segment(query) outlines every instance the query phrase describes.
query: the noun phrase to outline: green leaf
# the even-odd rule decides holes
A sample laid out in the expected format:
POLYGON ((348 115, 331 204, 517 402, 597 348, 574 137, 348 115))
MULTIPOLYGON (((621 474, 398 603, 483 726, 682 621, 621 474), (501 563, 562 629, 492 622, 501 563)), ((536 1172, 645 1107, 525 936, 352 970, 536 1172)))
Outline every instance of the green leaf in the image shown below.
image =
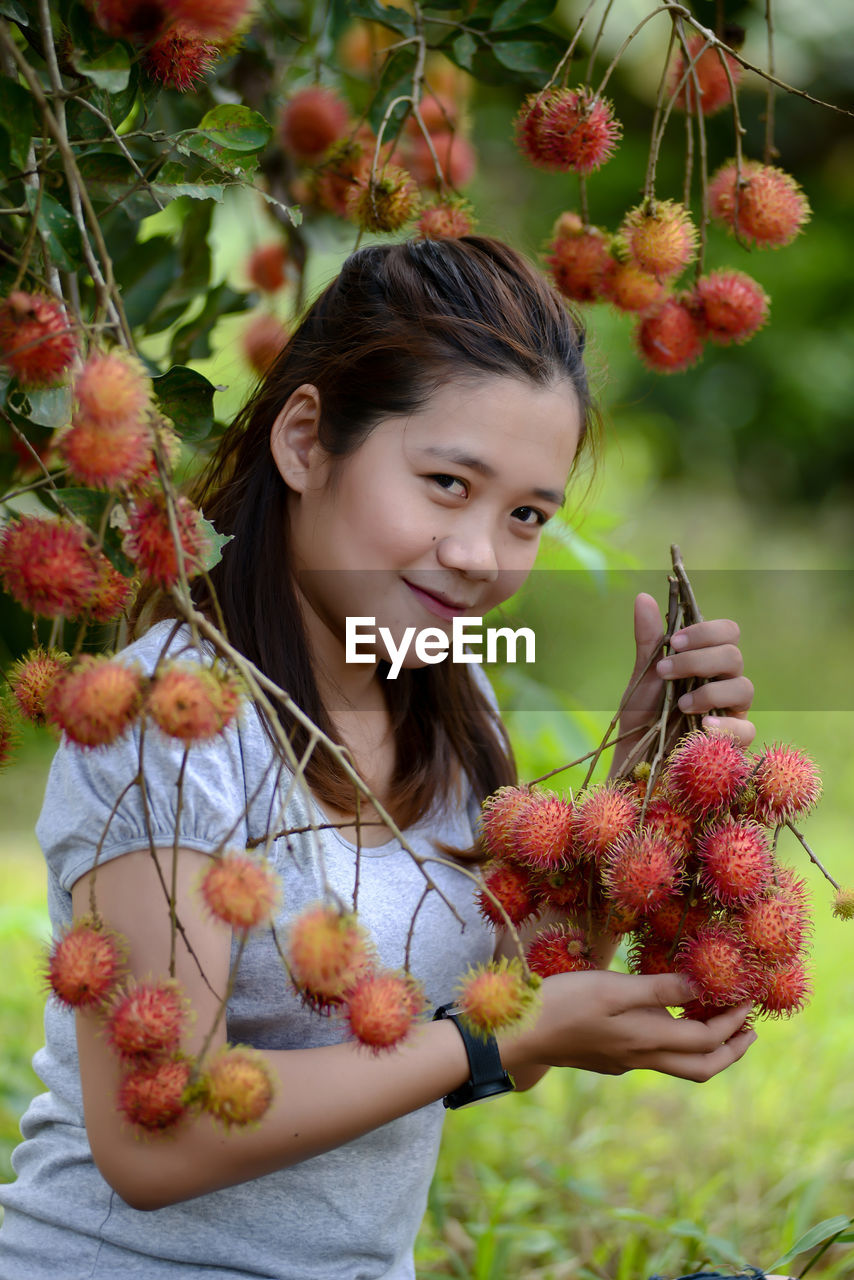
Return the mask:
POLYGON ((261 114, 241 105, 219 105, 207 112, 200 122, 196 133, 205 137, 219 146, 234 152, 257 152, 263 150, 272 135, 272 127, 261 114))
POLYGON ((202 518, 201 525, 203 540, 203 549, 200 556, 201 567, 207 572, 222 560, 222 550, 236 535, 227 535, 218 533, 212 523, 207 518, 202 518))
POLYGON ((778 1258, 766 1269, 770 1272, 775 1272, 780 1268, 784 1267, 799 1254, 809 1250, 831 1237, 844 1231, 851 1225, 852 1219, 844 1214, 824 1220, 816 1225, 799 1238, 795 1243, 785 1254, 778 1258))
POLYGON ((165 374, 153 379, 155 394, 163 414, 171 420, 182 439, 194 442, 204 439, 210 432, 213 426, 212 398, 216 388, 201 374, 185 366, 175 365, 165 374))
POLYGON ((186 171, 182 165, 173 161, 163 165, 151 187, 152 192, 165 204, 183 195, 198 200, 213 200, 219 203, 223 202, 225 187, 222 183, 206 183, 202 181, 186 181, 186 171))
POLYGON ((516 29, 530 23, 537 23, 549 17, 555 9, 555 0, 504 0, 492 11, 490 26, 492 31, 516 29))
POLYGON ((377 22, 407 37, 413 37, 415 33, 415 25, 412 16, 394 5, 384 6, 377 0, 357 0, 349 5, 349 10, 351 17, 359 17, 377 22))
POLYGON ((22 5, 13 0, 0 0, 0 15, 12 20, 23 27, 29 27, 31 24, 31 19, 22 5))
MULTIPOLYGON (((37 221, 39 229, 46 239, 49 253, 55 264, 60 270, 73 271, 83 264, 84 258, 80 232, 72 216, 62 205, 46 192, 42 192, 37 221)), ((25 190, 25 199, 32 213, 35 209, 39 192, 28 186, 25 190)))
POLYGON ((257 155, 225 148, 219 145, 206 135, 192 131, 173 137, 173 142, 177 150, 187 155, 197 155, 217 166, 218 169, 236 178, 251 178, 257 168, 258 162, 257 155))
POLYGON ((36 118, 33 105, 33 101, 28 89, 11 78, 3 76, 0 80, 0 124, 8 135, 10 147, 10 156, 16 167, 23 168, 26 163, 30 141, 36 129, 36 118))
POLYGON ((177 364, 183 364, 192 359, 204 359, 210 356, 210 336, 217 321, 221 315, 247 310, 249 304, 246 293, 238 293, 222 283, 209 291, 201 312, 182 326, 173 334, 170 349, 170 358, 177 364))
POLYGON ((545 72, 554 64, 548 59, 549 67, 544 65, 543 52, 543 47, 539 44, 529 40, 496 41, 492 45, 492 51, 496 59, 504 66, 513 70, 532 73, 545 72))
POLYGON ((115 43, 109 48, 93 56, 84 52, 76 54, 72 59, 75 69, 90 80, 100 89, 108 93, 118 93, 126 89, 130 80, 130 58, 127 46, 121 43, 115 43))
POLYGON ((146 184, 141 180, 131 164, 124 156, 109 152, 91 151, 79 158, 78 166, 93 202, 119 206, 133 220, 138 220, 156 213, 160 207, 146 184))
MULTIPOLYGON (((409 47, 396 51, 384 64, 378 87, 369 109, 369 121, 373 129, 377 132, 391 102, 397 97, 412 94, 412 75, 415 67, 416 55, 415 50, 409 47)), ((402 102, 391 114, 384 137, 389 138, 394 136, 394 129, 403 119, 407 111, 408 104, 402 102)))
POLYGON ((47 495, 56 506, 60 501, 75 514, 85 521, 90 528, 97 530, 100 526, 107 508, 113 501, 112 495, 106 491, 79 487, 71 487, 60 489, 54 498, 48 490, 47 495))
POLYGON ((287 215, 293 226, 298 227, 302 224, 303 216, 301 207, 297 205, 292 206, 288 206, 266 191, 259 189, 259 193, 265 200, 268 203, 282 211, 287 215))
POLYGON ((473 59, 479 45, 469 32, 463 32, 454 39, 452 43, 453 56, 458 65, 471 72, 473 59))
POLYGON ((30 405, 29 419, 40 425, 54 429, 67 425, 71 417, 71 392, 68 386, 40 390, 29 390, 26 395, 30 405))

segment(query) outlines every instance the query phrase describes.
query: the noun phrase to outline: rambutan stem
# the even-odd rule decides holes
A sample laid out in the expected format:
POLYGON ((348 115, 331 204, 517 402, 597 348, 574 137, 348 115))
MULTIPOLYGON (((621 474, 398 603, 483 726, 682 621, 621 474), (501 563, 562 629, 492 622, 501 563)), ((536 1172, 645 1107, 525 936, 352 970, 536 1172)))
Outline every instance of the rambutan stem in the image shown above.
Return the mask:
MULTIPOLYGON (((589 17, 599 0, 590 0, 581 16, 577 27, 568 47, 556 66, 551 76, 541 91, 537 99, 537 104, 556 81, 570 61, 589 17)), ((597 40, 601 37, 601 28, 597 40)))
POLYGON ((663 133, 660 123, 673 47, 675 39, 675 23, 672 22, 667 50, 663 63, 657 91, 650 137, 650 149, 644 186, 644 201, 652 201, 654 194, 655 174, 663 133))
MULTIPOLYGON (((665 2, 645 16, 628 35, 620 46, 607 68, 594 96, 598 98, 603 92, 609 80, 625 51, 643 28, 651 19, 664 12, 668 12, 681 7, 672 5, 665 0, 665 2)), ((690 16, 687 10, 681 10, 686 16, 690 16)))
MULTIPOLYGON (((701 216, 699 226, 699 243, 695 271, 696 279, 702 274, 707 240, 707 233, 709 222, 707 185, 708 179, 708 163, 705 118, 702 102, 702 96, 697 69, 697 62, 709 46, 704 44, 695 57, 691 58, 681 16, 675 19, 675 25, 689 74, 693 84, 699 155, 701 216)), ((726 66, 724 53, 719 50, 720 56, 726 66)))
MULTIPOLYGON (((246 848, 255 848, 270 841, 280 838, 285 838, 292 835, 306 834, 311 831, 332 830, 340 830, 355 824, 346 819, 338 822, 327 822, 294 827, 282 828, 272 833, 266 833, 262 836, 250 837, 246 842, 246 848)), ((380 820, 373 821, 367 821, 363 819, 359 825, 363 827, 385 826, 380 820)))
MULTIPOLYGON (((775 122, 775 85, 769 80, 766 93, 764 160, 765 164, 771 164, 774 158, 779 154, 774 142, 775 122)), ((768 71, 772 76, 775 71, 775 57, 774 34, 772 11, 772 0, 765 0, 765 16, 767 39, 767 49, 768 71)))
POLYGON ((99 863, 105 840, 112 822, 122 801, 132 788, 137 785, 142 785, 141 773, 138 773, 119 793, 114 802, 98 841, 92 866, 88 873, 89 879, 89 908, 92 919, 100 924, 100 918, 97 906, 95 882, 99 863))
MULTIPOLYGON (((560 773, 577 766, 590 759, 601 748, 595 748, 585 754, 542 775, 529 781, 525 785, 530 789, 560 773)), ((639 729, 635 728, 624 732, 612 738, 608 738, 607 732, 601 750, 612 747, 637 734, 639 729)))
POLYGON ((196 1060, 197 1067, 203 1062, 221 1022, 228 1003, 235 989, 239 968, 248 937, 249 929, 242 929, 240 933, 237 950, 230 971, 226 989, 219 1003, 211 1026, 202 1044, 196 1060))
MULTIPOLYGON (((590 86, 595 61, 604 32, 605 25, 612 9, 614 0, 607 0, 602 17, 591 47, 584 81, 585 85, 590 86)), ((587 12, 594 6, 591 3, 587 12)), ((584 20, 585 14, 582 19, 584 20)))
POLYGON ((793 824, 792 820, 787 820, 784 825, 794 834, 802 846, 813 863, 827 880, 838 892, 841 888, 840 884, 838 883, 822 864, 803 836, 793 824))
POLYGON ((428 896, 430 891, 429 886, 425 886, 413 912, 410 921, 405 946, 403 967, 405 972, 410 973, 411 953, 411 948, 417 915, 428 896))
POLYGON ((189 743, 184 749, 176 785, 177 794, 175 824, 173 843, 171 877, 169 900, 170 926, 170 949, 169 974, 173 979, 176 974, 177 907, 177 882, 178 854, 180 846, 180 822, 183 805, 184 781, 189 752, 189 743))

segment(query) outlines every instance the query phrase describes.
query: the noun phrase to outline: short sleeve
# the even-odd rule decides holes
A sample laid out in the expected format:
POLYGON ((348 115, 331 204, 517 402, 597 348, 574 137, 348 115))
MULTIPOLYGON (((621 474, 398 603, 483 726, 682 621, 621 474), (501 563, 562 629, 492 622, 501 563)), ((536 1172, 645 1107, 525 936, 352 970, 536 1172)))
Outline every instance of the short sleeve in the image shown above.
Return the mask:
MULTIPOLYGON (((140 769, 140 727, 139 723, 111 745, 87 750, 63 739, 52 764, 36 832, 49 867, 66 892, 91 867, 140 848, 172 846, 177 830, 181 846, 212 854, 226 845, 246 846, 245 788, 239 717, 218 737, 189 746, 182 774, 185 744, 166 736, 150 723, 146 724, 140 769)), ((146 650, 133 645, 121 657, 141 659, 143 667, 150 666, 146 650)))

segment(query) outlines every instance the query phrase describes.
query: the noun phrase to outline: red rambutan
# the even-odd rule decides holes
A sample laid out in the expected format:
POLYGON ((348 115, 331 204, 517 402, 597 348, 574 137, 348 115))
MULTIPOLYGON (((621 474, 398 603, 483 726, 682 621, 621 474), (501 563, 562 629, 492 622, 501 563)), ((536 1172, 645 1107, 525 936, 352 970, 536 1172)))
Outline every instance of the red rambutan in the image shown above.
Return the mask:
POLYGON ((623 261, 612 256, 605 267, 599 287, 600 296, 622 311, 641 313, 662 302, 665 294, 665 287, 663 283, 631 261, 623 261))
POLYGON ((644 825, 663 834, 685 855, 691 850, 695 827, 695 823, 687 814, 681 813, 661 795, 656 795, 648 803, 644 817, 644 825))
POLYGON ((754 810, 758 820, 769 825, 777 825, 806 814, 817 802, 821 794, 821 781, 816 765, 805 753, 795 748, 779 744, 775 744, 765 750, 759 760, 753 778, 756 795, 754 810))
POLYGON ((638 820, 640 807, 634 796, 624 788, 614 784, 607 784, 587 792, 579 804, 577 798, 572 817, 572 829, 574 849, 577 854, 591 857, 595 860, 600 860, 609 847, 633 828, 638 820))
POLYGON ((701 1002, 720 1007, 735 1005, 744 1000, 756 998, 761 976, 759 962, 740 929, 731 922, 712 922, 700 928, 696 935, 683 943, 675 959, 675 967, 696 985, 701 1002))
POLYGON ((408 172, 396 165, 387 165, 371 182, 370 175, 363 180, 356 180, 351 187, 346 198, 347 216, 365 230, 376 232, 393 232, 404 226, 417 211, 420 197, 416 183, 408 172))
POLYGON ((812 215, 807 198, 794 178, 780 169, 747 159, 742 163, 740 184, 734 160, 722 166, 710 180, 708 194, 710 214, 749 245, 757 247, 783 247, 791 243, 812 215))
POLYGON ((467 202, 445 200, 436 202, 423 208, 416 224, 417 238, 430 239, 455 238, 472 234, 474 225, 471 209, 467 202))
POLYGON ((741 271, 727 269, 714 271, 698 280, 694 290, 694 298, 702 313, 706 335, 709 340, 720 345, 745 342, 757 332, 767 320, 769 308, 769 297, 757 282, 741 271))
POLYGON ((576 917, 586 912, 591 894, 590 879, 595 876, 595 869, 590 861, 581 862, 575 861, 566 867, 550 872, 539 879, 541 899, 540 911, 549 908, 567 916, 576 917))
POLYGON ((84 527, 68 520, 24 515, 9 522, 0 535, 0 576, 9 592, 28 612, 47 617, 76 617, 84 613, 100 581, 95 558, 87 543, 87 534, 84 527))
POLYGON ((673 201, 653 201, 647 200, 626 215, 619 230, 620 242, 624 245, 630 259, 642 270, 661 281, 679 274, 697 254, 698 233, 685 206, 673 201))
POLYGON ((167 88, 171 88, 183 93, 191 91, 207 77, 218 60, 220 51, 216 45, 194 33, 173 28, 158 36, 145 50, 142 60, 143 71, 151 78, 157 80, 167 88))
POLYGON ((94 925, 88 917, 76 921, 52 947, 48 958, 46 976, 53 993, 62 1004, 69 1008, 91 1009, 101 1006, 109 997, 125 966, 125 950, 117 935, 94 925))
MULTIPOLYGON (((444 180, 444 184, 456 190, 463 188, 470 182, 476 169, 477 159, 475 150, 468 138, 459 133, 440 132, 431 135, 432 144, 444 180)), ((404 152, 407 169, 417 184, 432 189, 439 189, 441 185, 432 152, 426 138, 420 133, 408 142, 404 152)))
POLYGON ((635 935, 627 954, 627 964, 630 972, 638 974, 649 975, 672 973, 675 969, 674 958, 675 950, 674 943, 645 930, 641 930, 635 935))
POLYGON ((250 255, 246 263, 246 273, 253 286, 263 291, 272 293, 282 288, 286 282, 285 268, 288 261, 287 247, 280 239, 257 247, 250 255))
POLYGON ((606 893, 615 903, 631 912, 646 915, 658 909, 680 886, 683 876, 679 851, 660 833, 645 829, 640 832, 630 832, 609 848, 602 861, 601 874, 606 893))
POLYGON ((367 934, 354 915, 342 913, 331 906, 320 903, 301 912, 293 921, 290 928, 288 950, 288 965, 294 983, 306 1001, 320 1008, 340 1003, 360 978, 373 967, 373 955, 367 934))
POLYGON ((28 294, 16 289, 0 302, 0 361, 8 366, 23 388, 32 388, 52 386, 62 382, 76 355, 77 345, 63 306, 56 298, 42 294, 28 294))
POLYGON ((343 137, 347 131, 349 122, 348 107, 333 90, 316 85, 298 91, 285 104, 280 115, 279 126, 280 138, 284 149, 301 161, 310 162, 319 160, 333 144, 343 137))
POLYGON ((523 154, 537 167, 554 171, 572 171, 582 175, 588 175, 601 167, 613 155, 622 134, 620 122, 614 117, 612 104, 608 100, 592 96, 582 87, 575 89, 555 89, 527 97, 516 119, 516 142, 523 154))
POLYGON ((646 917, 646 923, 650 931, 657 937, 671 944, 695 935, 701 926, 710 923, 715 905, 707 899, 696 895, 693 891, 674 895, 667 899, 653 912, 646 917))
POLYGON ((566 212, 560 216, 553 229, 553 238, 549 245, 546 260, 557 288, 567 298, 577 301, 594 301, 600 294, 604 277, 610 264, 609 237, 598 228, 584 225, 577 214, 566 212))
POLYGON ((513 925, 519 925, 537 914, 541 903, 541 889, 530 868, 501 860, 490 863, 483 871, 484 886, 488 892, 478 891, 478 898, 481 912, 485 918, 497 928, 506 928, 505 916, 492 899, 497 898, 513 925))
POLYGON ((274 1084, 270 1070, 261 1054, 247 1047, 227 1045, 216 1054, 204 1074, 202 1096, 204 1109, 227 1128, 257 1124, 268 1111, 274 1097, 274 1084))
POLYGON ((682 298, 670 297, 639 320, 634 336, 638 352, 645 365, 653 371, 666 374, 680 372, 695 363, 702 354, 705 336, 702 321, 696 310, 682 298))
POLYGON ((45 717, 62 730, 75 744, 88 748, 99 747, 112 742, 126 732, 141 712, 143 703, 143 677, 138 667, 101 655, 85 655, 57 679, 45 695, 45 717))
POLYGON ((81 415, 94 426, 106 429, 116 428, 121 424, 140 421, 152 403, 152 384, 141 362, 117 348, 107 351, 96 351, 90 355, 74 382, 74 395, 81 415))
MULTIPOLYGON (((175 584, 179 575, 176 548, 170 527, 165 494, 155 493, 138 500, 129 516, 129 528, 122 547, 145 575, 165 589, 175 584)), ((183 495, 178 495, 174 503, 175 520, 180 538, 184 571, 191 576, 198 565, 204 544, 201 514, 183 495)))
POLYGON ((146 711, 164 733, 188 743, 208 740, 216 736, 232 721, 240 706, 240 690, 236 677, 221 668, 205 667, 190 661, 173 661, 165 664, 158 670, 149 689, 146 701, 146 711))
POLYGON ((100 575, 99 582, 89 602, 88 613, 91 620, 97 622, 107 622, 114 621, 127 609, 135 590, 134 581, 123 576, 104 555, 96 555, 96 562, 100 575))
POLYGON ((774 882, 774 860, 763 829, 755 821, 726 819, 704 831, 697 841, 697 854, 701 864, 700 884, 719 901, 728 906, 745 904, 754 900, 774 882))
MULTIPOLYGON (((687 39, 688 55, 693 65, 675 99, 675 105, 683 110, 694 111, 695 88, 699 88, 699 100, 705 117, 716 112, 733 101, 729 78, 720 58, 725 58, 733 83, 737 88, 742 72, 742 65, 729 53, 707 45, 703 36, 698 33, 687 39)), ((670 73, 670 93, 674 92, 683 79, 686 68, 684 53, 680 49, 675 56, 670 73)))
POLYGON ((771 885, 762 895, 738 912, 738 922, 748 941, 764 962, 777 966, 790 961, 798 952, 811 928, 805 882, 797 879, 788 869, 780 868, 776 884, 771 885))
POLYGON ((369 129, 363 128, 357 132, 356 136, 334 144, 324 157, 321 166, 314 171, 312 184, 316 200, 325 209, 341 218, 347 218, 347 198, 352 187, 358 182, 365 183, 370 172, 375 143, 375 137, 369 129))
POLYGON ((181 30, 218 44, 226 43, 248 22, 257 6, 256 0, 161 0, 164 6, 173 21, 181 30))
POLYGON ((119 1057, 127 1061, 173 1054, 178 1048, 187 1017, 188 1003, 174 980, 140 983, 131 979, 123 990, 116 994, 106 1015, 106 1036, 109 1044, 119 1057))
POLYGON ((153 435, 149 425, 144 419, 119 421, 107 429, 79 412, 69 428, 58 441, 58 451, 67 464, 72 478, 91 488, 111 488, 134 484, 150 469, 153 461, 153 435))
POLYGON ((15 663, 8 674, 10 688, 20 711, 26 718, 39 725, 45 723, 45 697, 55 682, 71 663, 70 655, 55 648, 47 650, 40 647, 31 651, 15 663))
POLYGON ((569 802, 550 792, 541 791, 533 794, 533 802, 523 808, 514 821, 510 838, 512 856, 526 865, 543 872, 560 868, 566 864, 572 849, 572 806, 569 802))
POLYGON ((758 1012, 772 1018, 780 1018, 792 1016, 806 1007, 811 991, 811 983, 805 965, 801 959, 797 958, 766 973, 762 982, 756 1006, 758 1012))
POLYGON ((512 852, 513 847, 511 838, 513 825, 520 814, 534 803, 536 796, 527 787, 513 786, 503 786, 486 798, 482 804, 480 818, 480 839, 489 856, 496 858, 512 852))
POLYGON ((360 1042, 376 1052, 396 1047, 406 1038, 426 1004, 423 992, 410 975, 391 971, 367 973, 359 978, 346 997, 346 1015, 351 1031, 360 1042))
POLYGON ((188 1059, 176 1057, 139 1066, 125 1075, 118 1091, 117 1107, 127 1120, 140 1128, 150 1132, 167 1130, 176 1124, 189 1110, 184 1095, 190 1080, 192 1065, 188 1059))
POLYGON ((664 781, 667 797, 677 809, 698 819, 706 820, 721 814, 735 802, 750 773, 751 765, 741 745, 730 735, 717 733, 707 734, 701 728, 683 737, 670 754, 665 765, 664 781))
POLYGON ((0 695, 0 768, 4 768, 12 761, 18 738, 12 713, 5 699, 0 695))
POLYGON ((242 332, 241 341, 243 352, 249 364, 259 377, 263 377, 267 373, 290 339, 290 333, 286 326, 275 316, 266 312, 258 312, 250 320, 242 332))
POLYGON ((472 1032, 484 1037, 511 1026, 518 1026, 533 1009, 537 1001, 536 989, 540 979, 529 980, 518 957, 506 958, 469 969, 460 981, 457 988, 457 1000, 463 1020, 472 1032))
POLYGON ((232 850, 213 860, 200 878, 199 891, 207 908, 213 916, 235 929, 246 930, 269 925, 280 900, 280 880, 270 864, 242 852, 232 850))
POLYGON ((99 27, 113 37, 132 41, 147 41, 156 35, 166 20, 164 5, 157 0, 89 0, 90 6, 99 27))
POLYGON ((548 926, 537 934, 527 948, 526 957, 530 970, 542 978, 558 973, 591 970, 597 967, 590 948, 586 932, 582 929, 558 924, 548 926))

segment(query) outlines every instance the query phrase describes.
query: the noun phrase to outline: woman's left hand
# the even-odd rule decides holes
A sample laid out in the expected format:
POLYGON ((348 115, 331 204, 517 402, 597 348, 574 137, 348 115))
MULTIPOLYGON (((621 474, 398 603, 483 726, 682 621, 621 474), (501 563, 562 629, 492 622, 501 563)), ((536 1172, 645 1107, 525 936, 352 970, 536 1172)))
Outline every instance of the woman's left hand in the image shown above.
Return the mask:
MULTIPOLYGON (((624 734, 646 726, 657 711, 664 681, 693 677, 707 681, 679 699, 678 706, 684 712, 702 716, 702 724, 707 730, 732 734, 745 748, 752 742, 756 731, 748 716, 754 690, 751 681, 743 675, 743 659, 738 643, 740 632, 736 622, 726 619, 714 619, 684 627, 674 633, 670 643, 671 653, 652 665, 624 709, 620 723, 620 733, 624 734)), ((630 684, 637 678, 662 635, 663 623, 657 602, 650 594, 642 593, 635 598, 634 617, 636 660, 630 684)))

